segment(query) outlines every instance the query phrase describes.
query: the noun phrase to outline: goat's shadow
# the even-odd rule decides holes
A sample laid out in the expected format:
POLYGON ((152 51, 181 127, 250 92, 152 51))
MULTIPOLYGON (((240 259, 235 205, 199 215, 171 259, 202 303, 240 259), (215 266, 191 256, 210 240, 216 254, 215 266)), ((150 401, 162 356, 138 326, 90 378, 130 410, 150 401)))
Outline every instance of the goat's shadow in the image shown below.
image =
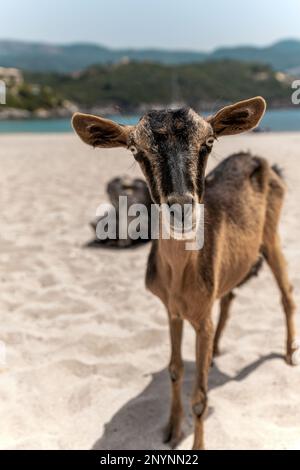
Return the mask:
MULTIPOLYGON (((167 368, 153 374, 150 384, 137 396, 126 403, 112 418, 105 426, 103 434, 93 445, 93 450, 120 450, 168 449, 170 448, 162 443, 163 429, 167 421, 170 402, 170 391, 169 376, 167 368)), ((258 359, 242 369, 234 376, 230 376, 221 372, 215 363, 210 372, 209 389, 210 390, 220 387, 230 382, 239 382, 243 380, 265 362, 271 360, 282 358, 280 354, 272 353, 258 359)), ((185 370, 182 394, 186 418, 184 422, 184 434, 187 436, 193 432, 193 421, 190 409, 190 399, 194 381, 195 364, 192 362, 185 362, 185 370)), ((210 407, 208 417, 214 411, 210 407)))

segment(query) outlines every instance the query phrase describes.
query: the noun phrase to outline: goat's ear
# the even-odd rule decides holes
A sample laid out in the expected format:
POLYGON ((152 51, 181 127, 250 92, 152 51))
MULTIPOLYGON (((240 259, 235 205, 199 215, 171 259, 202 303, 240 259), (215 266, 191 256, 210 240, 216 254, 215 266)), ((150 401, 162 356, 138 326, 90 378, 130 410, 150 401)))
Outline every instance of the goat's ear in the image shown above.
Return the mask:
POLYGON ((72 119, 72 125, 75 131, 78 135, 85 143, 94 147, 110 148, 117 147, 127 147, 128 143, 128 136, 133 127, 134 126, 124 126, 110 120, 92 115, 79 113, 75 113, 72 119))
POLYGON ((238 134, 253 129, 258 125, 264 114, 266 109, 266 101, 261 97, 256 97, 251 99, 239 102, 229 106, 226 106, 214 115, 208 118, 208 121, 212 126, 216 136, 231 135, 238 134))

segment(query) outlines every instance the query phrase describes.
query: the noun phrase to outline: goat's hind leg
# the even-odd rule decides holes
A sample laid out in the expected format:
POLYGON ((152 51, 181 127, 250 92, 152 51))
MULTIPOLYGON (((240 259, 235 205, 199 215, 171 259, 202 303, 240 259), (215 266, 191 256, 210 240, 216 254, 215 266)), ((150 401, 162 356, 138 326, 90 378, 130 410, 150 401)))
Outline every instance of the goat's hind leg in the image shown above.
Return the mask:
POLYGON ((169 365, 169 373, 171 382, 172 392, 171 408, 169 420, 164 432, 164 442, 169 443, 172 448, 176 447, 182 438, 183 434, 181 429, 182 425, 183 409, 181 397, 181 393, 183 373, 183 364, 181 352, 181 348, 183 327, 183 320, 179 318, 173 318, 169 312, 169 321, 171 345, 171 357, 169 365))
POLYGON ((293 297, 293 288, 288 278, 287 265, 282 250, 278 230, 279 221, 285 190, 281 174, 276 167, 272 167, 270 175, 269 193, 268 197, 265 227, 264 232, 263 248, 262 252, 274 276, 281 293, 282 303, 285 314, 287 330, 286 357, 288 364, 295 365, 299 362, 299 346, 296 335, 295 312, 296 308, 293 297))
POLYGON ((286 262, 281 247, 279 237, 277 234, 271 243, 268 243, 264 248, 264 255, 269 266, 272 271, 278 285, 282 298, 282 303, 286 318, 287 333, 286 356, 287 363, 291 365, 295 365, 299 364, 299 344, 297 341, 296 333, 295 314, 296 308, 293 297, 293 288, 289 281, 286 262))
POLYGON ((219 343, 225 327, 227 323, 229 316, 231 304, 235 297, 235 295, 232 291, 227 294, 221 298, 220 303, 220 311, 219 318, 217 326, 214 337, 213 354, 214 357, 218 356, 220 353, 219 343))

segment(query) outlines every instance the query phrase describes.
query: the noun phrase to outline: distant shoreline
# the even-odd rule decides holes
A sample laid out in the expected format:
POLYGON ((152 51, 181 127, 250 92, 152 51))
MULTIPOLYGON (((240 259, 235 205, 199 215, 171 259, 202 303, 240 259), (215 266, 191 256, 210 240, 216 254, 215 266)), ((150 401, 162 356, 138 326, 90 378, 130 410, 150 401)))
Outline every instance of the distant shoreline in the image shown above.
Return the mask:
MULTIPOLYGON (((156 109, 183 107, 188 105, 182 103, 166 105, 155 103, 156 104, 140 108, 131 108, 122 112, 115 111, 115 107, 113 106, 87 108, 74 105, 74 109, 72 111, 61 108, 57 110, 50 110, 42 109, 33 112, 16 108, 0 108, 0 121, 16 121, 25 120, 23 121, 41 120, 48 121, 61 119, 62 120, 71 118, 74 112, 78 111, 89 114, 100 115, 104 117, 113 117, 116 119, 123 116, 140 116, 151 110, 156 109)), ((300 106, 296 106, 292 104, 268 105, 268 111, 280 111, 300 109, 300 106)), ((193 108, 200 114, 210 114, 216 111, 213 104, 204 103, 206 104, 200 109, 193 108)))
MULTIPOLYGON (((64 133, 64 132, 68 133, 72 132, 71 121, 71 115, 65 118, 37 119, 39 118, 28 119, 0 120, 0 135, 7 133, 64 133)), ((257 131, 264 132, 300 132, 300 107, 295 106, 292 108, 288 108, 272 109, 268 110, 257 131)), ((103 114, 105 117, 116 120, 122 124, 135 125, 143 113, 139 113, 137 114, 103 114)), ((205 116, 211 113, 201 113, 205 116)), ((102 114, 100 112, 96 112, 93 114, 102 114)))

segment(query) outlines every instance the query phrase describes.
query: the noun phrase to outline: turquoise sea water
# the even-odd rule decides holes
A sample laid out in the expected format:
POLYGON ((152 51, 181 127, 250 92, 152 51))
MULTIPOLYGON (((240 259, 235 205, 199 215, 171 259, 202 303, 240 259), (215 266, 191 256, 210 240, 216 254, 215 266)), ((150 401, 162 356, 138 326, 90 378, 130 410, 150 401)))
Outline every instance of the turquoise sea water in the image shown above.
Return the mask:
MULTIPOLYGON (((62 119, 42 120, 38 119, 36 120, 28 120, 0 121, 0 133, 51 133, 70 132, 72 131, 70 121, 69 119, 62 119)), ((294 109, 288 109, 272 110, 267 112, 261 124, 261 128, 266 128, 272 131, 300 131, 300 106, 294 109)), ((119 122, 125 124, 134 124, 138 121, 139 116, 116 116, 112 117, 119 122)))

